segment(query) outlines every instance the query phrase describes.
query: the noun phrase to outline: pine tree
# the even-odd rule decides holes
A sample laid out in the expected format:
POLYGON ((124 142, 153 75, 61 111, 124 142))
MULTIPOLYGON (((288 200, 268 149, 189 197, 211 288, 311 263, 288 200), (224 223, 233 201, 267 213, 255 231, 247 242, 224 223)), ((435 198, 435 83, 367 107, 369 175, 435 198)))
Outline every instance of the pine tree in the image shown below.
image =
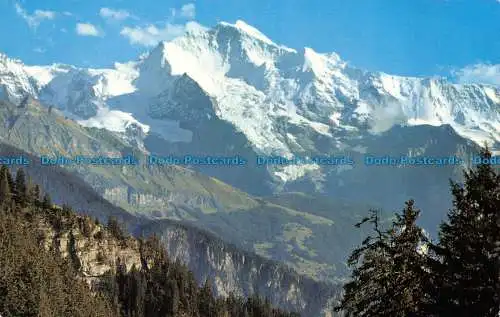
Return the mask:
POLYGON ((127 282, 127 272, 125 262, 124 264, 119 256, 116 261, 116 269, 115 278, 117 286, 117 295, 119 300, 121 304, 122 315, 127 315, 124 313, 130 310, 128 301, 129 293, 127 282))
POLYGON ((19 168, 16 173, 15 185, 16 191, 16 202, 23 207, 27 206, 27 202, 28 188, 26 184, 26 176, 24 170, 21 168, 19 168))
POLYGON ((62 211, 61 211, 63 216, 68 217, 72 214, 73 214, 73 210, 72 210, 71 206, 67 205, 68 204, 63 204, 62 207, 62 211))
POLYGON ((387 274, 386 269, 392 265, 389 253, 389 234, 380 228, 380 212, 376 210, 371 210, 370 215, 355 225, 357 228, 366 223, 371 223, 376 236, 369 236, 363 241, 361 246, 353 251, 348 260, 349 267, 353 269, 351 279, 351 281, 344 285, 344 296, 339 306, 334 309, 337 311, 343 310, 347 316, 382 316, 382 313, 378 311, 378 307, 386 292, 389 282, 386 277, 387 274), (359 264, 360 260, 363 263, 359 264))
POLYGON ((10 172, 6 166, 2 165, 0 169, 0 204, 8 203, 10 201, 11 195, 10 187, 7 174, 10 174, 10 172))
POLYGON ((128 306, 130 309, 128 316, 144 316, 144 305, 146 289, 146 285, 144 279, 144 273, 138 270, 134 264, 129 273, 128 279, 129 291, 128 306))
POLYGON ((207 279, 204 284, 199 293, 199 306, 198 311, 203 312, 205 316, 210 317, 216 317, 214 304, 214 299, 212 291, 212 287, 209 279, 207 279))
POLYGON ((413 200, 408 200, 402 214, 396 214, 396 219, 393 223, 391 234, 391 255, 394 267, 391 270, 391 283, 388 290, 388 296, 394 300, 394 309, 390 315, 393 316, 427 316, 422 304, 426 299, 422 294, 422 290, 429 279, 429 269, 427 263, 427 256, 426 252, 429 242, 424 234, 422 229, 416 223, 421 211, 416 209, 413 200))
POLYGON ((50 195, 47 193, 46 192, 43 198, 42 205, 42 206, 44 209, 48 209, 52 208, 52 201, 50 195))
POLYGON ((14 180, 11 173, 7 167, 7 172, 6 174, 10 189, 11 195, 16 195, 16 188, 14 180))
POLYGON ((116 238, 121 241, 125 239, 125 234, 121 226, 116 218, 117 217, 109 217, 108 220, 107 228, 112 235, 116 238))
MULTIPOLYGON (((491 164, 480 164, 474 168, 464 172, 465 182, 464 186, 452 182, 453 207, 448 214, 448 220, 441 225, 438 245, 431 245, 431 250, 436 257, 433 267, 434 275, 432 287, 426 291, 435 299, 431 304, 434 315, 445 316, 474 316, 495 317, 499 316, 500 304, 500 181, 500 175, 491 164)), ((480 153, 484 160, 491 159, 491 154, 487 148, 480 153)))
POLYGON ((68 249, 68 250, 71 262, 72 265, 76 273, 80 270, 81 266, 81 262, 77 253, 76 240, 72 230, 69 232, 68 249))
POLYGON ((169 312, 172 316, 176 316, 178 314, 179 310, 180 299, 179 296, 179 288, 175 279, 169 279, 166 286, 168 299, 168 308, 169 312))
POLYGON ((374 236, 368 236, 362 243, 361 247, 355 249, 349 258, 348 263, 353 270, 351 281, 344 286, 345 294, 339 306, 334 309, 338 311, 344 311, 347 316, 392 316, 396 317, 417 316, 425 316, 420 310, 421 287, 426 275, 426 257, 420 251, 426 239, 421 228, 415 224, 420 212, 414 208, 414 201, 409 200, 402 214, 396 214, 396 218, 393 222, 391 228, 387 230, 381 229, 380 212, 376 211, 370 211, 370 215, 357 224, 358 229, 362 224, 369 222, 373 225, 374 236))
POLYGON ((11 199, 10 202, 10 210, 14 212, 17 210, 17 205, 14 199, 11 199))
POLYGON ((34 198, 32 194, 34 189, 34 185, 32 180, 29 176, 27 179, 26 192, 26 204, 29 205, 33 205, 34 201, 35 201, 34 198))
POLYGON ((39 203, 41 193, 40 188, 41 187, 37 184, 33 185, 35 186, 32 186, 29 194, 31 201, 33 201, 36 205, 38 201, 39 203))

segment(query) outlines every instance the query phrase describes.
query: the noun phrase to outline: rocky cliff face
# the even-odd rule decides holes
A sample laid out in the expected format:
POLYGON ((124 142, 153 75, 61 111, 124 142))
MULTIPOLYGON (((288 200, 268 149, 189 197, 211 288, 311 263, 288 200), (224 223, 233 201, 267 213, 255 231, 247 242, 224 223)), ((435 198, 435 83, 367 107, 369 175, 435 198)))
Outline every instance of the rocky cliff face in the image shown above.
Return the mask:
MULTIPOLYGON (((207 280, 211 280, 216 296, 226 297, 232 294, 244 297, 254 294, 268 298, 273 305, 286 309, 296 311, 307 317, 332 316, 332 306, 340 296, 339 287, 329 284, 324 284, 296 274, 291 270, 279 264, 242 251, 192 227, 169 222, 156 222, 143 226, 143 232, 156 233, 167 250, 167 254, 172 261, 179 261, 188 266, 200 284, 207 280)), ((77 266, 81 278, 92 287, 98 279, 108 272, 114 273, 119 262, 128 272, 134 267, 139 269, 145 264, 139 241, 131 237, 120 238, 116 236, 89 217, 75 216, 63 219, 61 223, 56 224, 41 220, 39 224, 40 233, 39 239, 46 249, 55 249, 65 259, 77 266)))
POLYGON ((40 227, 43 233, 44 244, 47 249, 54 248, 58 251, 63 258, 67 259, 76 254, 80 266, 80 272, 85 279, 92 282, 92 278, 99 277, 109 271, 114 272, 118 260, 129 272, 134 265, 139 270, 142 266, 139 241, 130 237, 122 241, 113 236, 101 225, 95 224, 91 218, 85 217, 78 217, 77 224, 60 231, 54 229, 54 227, 46 223, 42 223, 40 227))
POLYGON ((283 265, 240 250, 234 246, 226 243, 214 236, 201 231, 193 226, 166 221, 158 221, 142 227, 143 233, 154 233, 158 235, 165 246, 170 257, 187 265, 199 281, 210 280, 216 293, 220 296, 226 296, 232 293, 242 296, 246 296, 256 293, 271 300, 273 304, 283 308, 299 312, 304 316, 310 317, 319 316, 331 316, 332 308, 336 300, 340 298, 340 292, 341 286, 315 281, 307 277, 299 275, 292 270, 283 265))

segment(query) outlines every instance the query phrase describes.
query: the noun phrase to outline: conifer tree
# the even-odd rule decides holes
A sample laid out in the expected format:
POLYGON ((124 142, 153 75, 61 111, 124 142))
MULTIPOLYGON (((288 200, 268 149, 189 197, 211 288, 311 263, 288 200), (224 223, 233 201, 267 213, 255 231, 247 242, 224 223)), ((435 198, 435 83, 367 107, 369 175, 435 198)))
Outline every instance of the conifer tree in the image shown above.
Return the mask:
POLYGON ((344 285, 344 291, 345 293, 340 305, 334 310, 338 311, 341 310, 345 312, 347 316, 382 316, 378 309, 381 300, 385 295, 385 291, 389 282, 386 277, 387 273, 385 269, 391 265, 389 251, 389 234, 380 228, 380 212, 376 210, 371 210, 370 215, 354 226, 359 227, 368 222, 372 224, 375 236, 369 236, 363 241, 361 246, 353 251, 348 260, 348 264, 353 270, 350 282, 344 285), (360 260, 363 263, 359 264, 360 260))
POLYGON ((353 269, 352 280, 344 286, 345 293, 340 305, 335 310, 345 312, 347 316, 392 316, 396 317, 419 316, 425 316, 420 307, 422 281, 425 281, 426 269, 426 259, 420 250, 426 242, 422 229, 416 225, 420 211, 414 208, 414 201, 409 200, 402 214, 397 214, 390 229, 385 230, 381 228, 380 211, 370 211, 370 216, 362 220, 356 227, 368 222, 372 224, 375 235, 367 237, 362 243, 361 247, 354 250, 348 261, 349 266, 353 269))
POLYGON ((37 204, 40 200, 41 191, 40 190, 40 186, 37 184, 32 185, 29 192, 30 199, 33 203, 37 204))
POLYGON ((200 312, 204 312, 207 317, 215 317, 215 308, 213 295, 212 291, 212 287, 209 279, 207 279, 202 287, 199 292, 199 310, 200 312))
MULTIPOLYGON (((490 163, 484 163, 464 172, 465 182, 464 186, 452 182, 453 207, 448 214, 448 220, 441 225, 438 245, 431 245, 431 250, 437 259, 433 266, 433 284, 428 293, 435 299, 431 303, 433 315, 440 316, 474 316, 495 317, 499 316, 500 304, 500 179, 500 174, 490 163)), ((485 162, 491 158, 491 153, 487 148, 480 153, 485 162)))
POLYGON ((429 242, 422 229, 416 223, 421 211, 416 209, 413 200, 408 200, 402 214, 397 214, 390 233, 391 239, 391 252, 392 261, 394 266, 391 270, 391 282, 388 290, 388 294, 390 298, 394 299, 394 309, 389 316, 428 316, 424 310, 422 303, 426 299, 422 293, 422 290, 429 279, 429 270, 427 260, 427 249, 429 242))
POLYGON ((108 219, 107 228, 112 235, 120 241, 125 239, 125 234, 120 224, 116 218, 117 217, 110 216, 108 219))
POLYGON ((50 195, 47 193, 46 192, 43 198, 42 205, 42 206, 44 209, 48 209, 52 208, 52 201, 50 195))
POLYGON ((6 166, 2 165, 0 169, 0 204, 8 203, 10 200, 11 194, 10 187, 7 174, 10 174, 10 172, 6 166))
POLYGON ((167 282, 166 286, 168 299, 168 308, 169 312, 172 316, 176 316, 178 314, 179 310, 179 305, 180 301, 179 294, 179 288, 175 279, 169 279, 167 282))
POLYGON ((65 217, 69 217, 73 212, 72 208, 70 208, 72 207, 66 204, 63 204, 62 207, 62 213, 65 217))
POLYGON ((71 263, 76 272, 80 271, 81 266, 81 262, 79 258, 77 253, 76 240, 72 230, 69 232, 68 249, 69 254, 71 262, 71 263))
POLYGON ((26 176, 24 170, 21 168, 19 168, 16 173, 15 183, 16 193, 16 202, 23 207, 25 207, 27 203, 27 200, 28 188, 26 184, 26 176))
POLYGON ((9 169, 7 167, 7 172, 6 174, 10 189, 11 195, 15 195, 16 193, 16 188, 14 180, 11 173, 9 169))
POLYGON ((34 197, 32 194, 34 189, 34 185, 32 179, 29 177, 27 177, 26 194, 26 204, 29 205, 33 205, 34 201, 34 197))
POLYGON ((10 202, 10 209, 13 213, 14 212, 17 210, 17 205, 14 199, 11 199, 10 202))

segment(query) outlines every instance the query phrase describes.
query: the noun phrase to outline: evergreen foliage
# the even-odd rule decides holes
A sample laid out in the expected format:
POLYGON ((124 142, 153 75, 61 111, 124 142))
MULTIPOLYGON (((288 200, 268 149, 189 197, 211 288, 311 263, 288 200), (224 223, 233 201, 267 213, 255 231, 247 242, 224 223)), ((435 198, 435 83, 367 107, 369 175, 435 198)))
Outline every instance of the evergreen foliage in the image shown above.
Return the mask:
POLYGON ((27 222, 18 211, 9 210, 0 217, 0 315, 4 317, 22 316, 31 317, 73 316, 81 317, 112 316, 109 304, 99 296, 94 296, 90 293, 87 285, 76 277, 69 264, 54 252, 46 250, 39 245, 39 233, 36 223, 27 222))
POLYGON ((10 173, 7 167, 3 165, 0 169, 0 204, 8 204, 11 198, 11 187, 9 183, 8 176, 10 173))
POLYGON ((125 239, 126 235, 125 235, 124 231, 116 218, 117 217, 109 217, 107 225, 107 230, 117 239, 121 241, 125 239))
POLYGON ((79 271, 81 268, 81 263, 77 253, 76 240, 72 230, 69 233, 68 245, 68 249, 72 266, 73 267, 75 271, 79 271))
POLYGON ((16 193, 16 201, 20 206, 24 207, 27 205, 28 201, 28 187, 26 183, 26 176, 24 170, 21 168, 19 168, 16 173, 15 183, 16 193))
POLYGON ((357 227, 368 222, 372 224, 375 235, 367 237, 359 248, 355 249, 347 262, 353 268, 351 279, 344 287, 344 295, 340 304, 334 311, 342 311, 348 316, 468 316, 500 317, 500 172, 488 163, 492 153, 486 148, 481 153, 484 163, 476 166, 464 172, 465 183, 461 185, 451 181, 451 190, 453 197, 453 207, 448 213, 448 218, 440 227, 438 242, 429 242, 416 222, 420 212, 414 208, 413 200, 408 201, 402 214, 397 214, 389 229, 382 229, 379 213, 375 211, 356 225, 357 227))
POLYGON ((369 222, 373 227, 374 234, 366 238, 360 247, 354 250, 348 261, 349 266, 353 268, 352 280, 344 286, 345 295, 337 311, 344 310, 348 316, 421 316, 419 309, 420 305, 422 276, 426 276, 425 267, 426 260, 419 250, 426 241, 421 229, 416 223, 420 211, 414 208, 414 201, 410 200, 401 214, 397 214, 389 229, 381 229, 380 211, 372 210, 368 216, 355 226, 358 227, 369 222))
MULTIPOLYGON (((430 311, 433 315, 498 317, 500 308, 500 174, 491 164, 480 164, 475 168, 464 172, 465 182, 463 186, 454 182, 451 183, 453 199, 453 207, 448 213, 448 220, 441 225, 439 235, 439 243, 431 246, 433 277, 427 292, 431 294, 430 311)), ((480 155, 485 159, 492 158, 489 149, 484 149, 480 155)))
POLYGON ((30 188, 29 197, 30 195, 30 203, 37 204, 35 203, 39 202, 41 193, 40 188, 40 187, 37 183, 30 188))
POLYGON ((50 195, 47 193, 45 193, 42 202, 42 206, 43 208, 48 209, 52 208, 52 201, 50 195))
MULTIPOLYGON (((0 196, 4 211, 0 217, 0 316, 5 317, 23 316, 32 317, 73 316, 80 317, 228 317, 294 317, 299 315, 272 308, 269 302, 253 297, 247 300, 233 295, 226 299, 215 297, 209 283, 199 286, 192 273, 182 263, 170 261, 157 236, 138 240, 140 247, 141 267, 133 267, 128 270, 124 262, 117 258, 115 268, 98 277, 91 286, 86 284, 81 271, 82 265, 78 239, 91 239, 91 232, 98 224, 87 217, 77 216, 70 206, 53 206, 48 193, 40 202, 39 188, 28 186, 24 190, 25 178, 22 171, 17 173, 15 182, 8 182, 12 177, 8 169, 2 165, 0 169, 0 196), (48 249, 43 245, 48 232, 44 229, 48 224, 54 234, 53 246, 48 249), (56 241, 67 235, 67 257, 63 258, 56 241), (32 199, 22 200, 23 194, 36 193, 32 199), (20 191, 14 192, 14 187, 20 191)), ((116 220, 112 217, 106 227, 100 227, 96 234, 101 233, 100 239, 112 239, 119 244, 128 239, 116 220)), ((103 263, 110 255, 102 254, 100 259, 103 263)))

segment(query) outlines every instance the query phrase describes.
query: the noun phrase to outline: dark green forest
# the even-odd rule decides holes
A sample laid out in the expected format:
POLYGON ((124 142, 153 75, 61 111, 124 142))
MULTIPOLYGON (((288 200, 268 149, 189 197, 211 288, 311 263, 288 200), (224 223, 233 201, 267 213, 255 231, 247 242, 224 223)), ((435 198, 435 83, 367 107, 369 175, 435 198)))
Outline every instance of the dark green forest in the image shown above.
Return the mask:
POLYGON ((49 196, 38 185, 32 184, 22 169, 18 169, 14 176, 6 166, 1 166, 0 174, 0 315, 4 317, 25 316, 41 317, 58 316, 115 316, 138 317, 142 316, 203 317, 288 317, 300 315, 273 308, 269 302, 255 295, 246 299, 232 295, 226 298, 219 298, 213 295, 211 285, 207 282, 200 286, 185 265, 170 261, 158 238, 154 237, 136 239, 129 236, 114 218, 110 218, 107 224, 103 225, 90 217, 78 215, 68 206, 54 206, 49 196), (99 226, 104 229, 95 233, 94 239, 111 239, 124 248, 135 243, 139 245, 141 265, 128 270, 118 257, 115 267, 88 283, 82 275, 82 262, 76 250, 80 242, 74 232, 82 232, 84 237, 92 235, 92 230, 99 226), (64 257, 54 240, 68 232, 68 256, 64 257), (54 236, 52 245, 46 246, 47 236, 54 236))
MULTIPOLYGON (((356 226, 370 225, 373 233, 362 242, 361 246, 353 251, 348 262, 352 270, 351 280, 344 286, 344 296, 336 311, 342 311, 348 316, 392 316, 399 317, 414 316, 431 317, 435 316, 500 317, 500 172, 491 164, 481 164, 464 171, 464 183, 449 182, 454 203, 447 214, 447 218, 440 226, 437 240, 433 241, 417 223, 420 212, 413 200, 408 201, 403 211, 396 214, 391 226, 383 226, 379 210, 374 210, 356 226)), ((485 148, 481 154, 483 158, 491 158, 491 152, 485 148)))

